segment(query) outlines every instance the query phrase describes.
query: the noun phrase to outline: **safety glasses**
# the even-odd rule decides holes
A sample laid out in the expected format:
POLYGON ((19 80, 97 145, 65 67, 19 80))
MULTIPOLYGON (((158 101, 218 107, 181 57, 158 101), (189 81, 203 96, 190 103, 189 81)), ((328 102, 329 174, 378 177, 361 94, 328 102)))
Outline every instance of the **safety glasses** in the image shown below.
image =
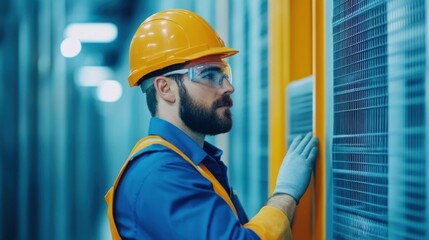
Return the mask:
MULTIPOLYGON (((162 76, 168 77, 177 74, 183 75, 184 74, 188 74, 188 79, 193 82, 201 84, 212 87, 218 87, 222 86, 223 82, 225 79, 232 84, 232 74, 230 66, 225 62, 206 62, 188 68, 176 70, 166 73, 162 76)), ((141 87, 144 92, 152 85, 155 77, 142 82, 141 87)))

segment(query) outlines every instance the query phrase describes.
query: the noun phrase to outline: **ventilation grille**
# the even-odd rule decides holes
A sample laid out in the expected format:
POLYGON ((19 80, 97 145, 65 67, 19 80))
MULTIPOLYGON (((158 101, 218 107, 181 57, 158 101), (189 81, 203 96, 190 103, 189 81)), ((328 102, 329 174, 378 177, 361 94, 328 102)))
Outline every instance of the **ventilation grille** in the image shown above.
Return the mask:
POLYGON ((313 77, 309 77, 304 79, 295 81, 288 85, 287 94, 287 115, 286 119, 288 124, 286 128, 287 132, 288 146, 290 145, 294 137, 300 134, 304 134, 312 131, 312 123, 313 115, 312 117, 313 107, 313 77))
POLYGON ((335 239, 354 239, 358 237, 365 239, 387 239, 388 171, 388 138, 387 134, 388 124, 387 118, 388 114, 387 59, 387 28, 386 5, 383 1, 334 1, 333 20, 333 45, 334 57, 333 102, 334 120, 332 154, 333 204, 333 235, 335 239))
POLYGON ((426 73, 425 24, 425 0, 368 1, 364 0, 342 1, 336 0, 332 9, 333 53, 333 120, 331 167, 332 173, 332 224, 328 224, 334 239, 428 239, 427 230, 428 226, 426 205, 427 199, 426 188, 426 132, 425 77, 426 73))
POLYGON ((426 205, 427 201, 427 176, 426 158, 427 154, 425 148, 426 142, 425 94, 426 61, 425 36, 425 0, 403 0, 401 1, 391 1, 387 2, 388 36, 388 65, 389 87, 389 193, 389 239, 428 239, 428 225, 426 205))

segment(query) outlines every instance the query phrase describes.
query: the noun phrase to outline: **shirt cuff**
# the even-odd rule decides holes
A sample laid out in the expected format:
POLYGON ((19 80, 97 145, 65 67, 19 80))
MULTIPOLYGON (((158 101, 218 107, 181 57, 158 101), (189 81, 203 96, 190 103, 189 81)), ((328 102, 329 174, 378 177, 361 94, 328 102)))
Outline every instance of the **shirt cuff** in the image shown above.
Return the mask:
POLYGON ((287 217, 280 209, 270 206, 264 206, 248 223, 243 226, 252 230, 263 240, 277 240, 292 239, 292 237, 289 219, 287 217))

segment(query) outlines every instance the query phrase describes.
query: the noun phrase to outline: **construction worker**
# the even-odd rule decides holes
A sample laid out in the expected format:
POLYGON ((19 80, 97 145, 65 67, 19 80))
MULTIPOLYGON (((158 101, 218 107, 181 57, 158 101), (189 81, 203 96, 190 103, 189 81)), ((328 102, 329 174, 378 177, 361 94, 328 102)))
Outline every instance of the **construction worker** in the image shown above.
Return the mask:
POLYGON ((308 186, 315 159, 318 152, 317 144, 318 140, 311 133, 295 138, 281 165, 274 193, 258 213, 249 221, 237 197, 229 184, 225 166, 221 160, 222 151, 204 140, 205 136, 228 132, 232 126, 231 108, 234 104, 230 96, 234 91, 230 66, 224 59, 239 52, 226 46, 222 40, 203 18, 190 11, 177 9, 158 12, 147 19, 138 27, 130 46, 130 69, 129 82, 130 86, 139 86, 146 95, 148 108, 152 116, 147 137, 140 140, 131 152, 114 185, 106 195, 112 239, 278 239, 291 238, 290 226, 296 206, 308 186))

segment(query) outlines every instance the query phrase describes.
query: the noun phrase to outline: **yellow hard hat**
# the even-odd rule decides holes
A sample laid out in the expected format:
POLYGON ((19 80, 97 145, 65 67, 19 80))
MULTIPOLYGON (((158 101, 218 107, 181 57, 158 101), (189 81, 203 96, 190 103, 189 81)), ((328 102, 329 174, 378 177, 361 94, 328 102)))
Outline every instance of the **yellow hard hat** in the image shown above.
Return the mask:
POLYGON ((131 42, 129 55, 130 67, 130 74, 128 78, 130 86, 137 86, 140 79, 144 76, 152 72, 172 65, 186 62, 192 60, 211 55, 219 55, 224 58, 235 54, 239 51, 226 47, 223 41, 204 19, 191 11, 180 9, 162 11, 155 14, 146 19, 138 28, 135 33, 131 42))

